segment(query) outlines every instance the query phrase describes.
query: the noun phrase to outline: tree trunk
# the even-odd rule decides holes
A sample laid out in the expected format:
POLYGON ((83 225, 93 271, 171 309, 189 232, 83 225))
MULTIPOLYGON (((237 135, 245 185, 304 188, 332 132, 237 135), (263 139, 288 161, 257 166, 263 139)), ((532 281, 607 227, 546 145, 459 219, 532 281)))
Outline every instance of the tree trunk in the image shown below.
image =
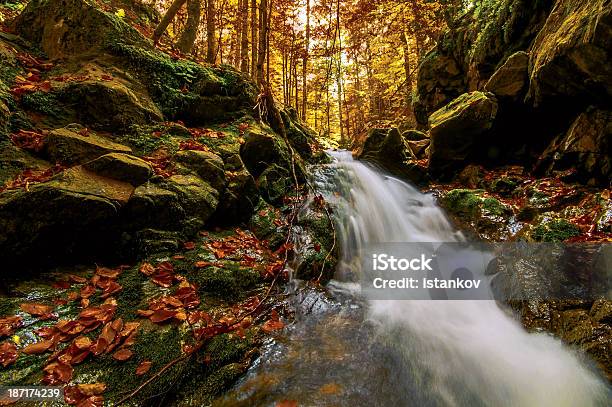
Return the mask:
POLYGON ((184 29, 177 44, 178 49, 185 54, 191 53, 197 34, 201 16, 201 7, 200 0, 188 0, 187 10, 188 8, 188 18, 184 29))
POLYGON ((216 59, 216 40, 215 36, 216 30, 215 2, 215 0, 207 0, 207 27, 206 31, 207 37, 207 52, 206 61, 209 63, 214 64, 216 59))
POLYGON ((240 0, 242 5, 240 26, 241 24, 241 37, 240 70, 245 73, 248 73, 249 69, 249 64, 248 47, 249 43, 248 36, 248 0, 240 0))
POLYGON ((341 147, 347 147, 346 136, 344 131, 343 122, 343 83, 342 60, 342 45, 340 19, 340 0, 337 0, 336 17, 338 41, 337 62, 337 75, 338 97, 338 111, 340 134, 340 139, 341 147))
POLYGON ((154 31, 153 38, 154 43, 157 44, 159 40, 183 4, 185 4, 187 0, 174 0, 173 2, 154 31))
POLYGON ((256 79, 257 72, 256 72, 258 52, 258 31, 257 20, 258 22, 257 13, 257 0, 251 0, 251 75, 253 79, 256 79))
POLYGON ((257 83, 261 86, 264 82, 264 69, 265 61, 267 50, 267 32, 268 20, 267 16, 268 12, 268 7, 267 0, 260 0, 259 24, 259 42, 257 64, 257 83))
POLYGON ((404 64, 405 78, 406 96, 405 98, 407 107, 410 107, 411 103, 412 95, 412 76, 410 64, 410 51, 409 44, 406 32, 400 32, 400 38, 402 45, 404 61, 403 66, 404 64))
POLYGON ((307 119, 307 101, 308 97, 307 84, 307 78, 308 64, 310 44, 310 0, 306 0, 306 28, 305 49, 305 53, 303 58, 302 77, 303 94, 302 101, 302 119, 305 123, 307 119))

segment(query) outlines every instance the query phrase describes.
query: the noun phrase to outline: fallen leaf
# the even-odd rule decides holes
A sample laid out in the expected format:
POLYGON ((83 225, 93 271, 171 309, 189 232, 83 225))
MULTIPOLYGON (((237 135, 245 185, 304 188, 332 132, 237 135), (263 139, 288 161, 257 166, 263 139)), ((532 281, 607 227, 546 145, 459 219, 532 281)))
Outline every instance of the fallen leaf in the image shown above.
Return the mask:
POLYGON ((149 317, 152 323, 160 323, 165 322, 173 318, 177 315, 177 311, 162 309, 156 311, 149 317))
POLYGON ((112 355, 113 359, 120 361, 124 361, 127 360, 132 357, 133 353, 132 351, 126 348, 121 348, 123 349, 120 349, 112 355))
POLYGON ((54 342, 53 340, 49 339, 45 340, 34 343, 27 346, 21 351, 24 353, 30 355, 35 354, 39 354, 43 353, 47 351, 53 346, 54 342))
POLYGON ((298 407, 298 402, 294 400, 283 400, 276 403, 276 407, 298 407))
POLYGON ((20 327, 22 323, 22 318, 19 316, 11 316, 0 319, 0 337, 12 335, 16 329, 20 327))
POLYGON ((3 367, 7 367, 16 361, 18 356, 17 349, 14 343, 10 342, 3 342, 0 346, 0 363, 3 367))
POLYGON ((149 371, 152 365, 152 363, 151 361, 145 360, 137 367, 136 371, 136 375, 140 376, 143 375, 149 371))
POLYGON ((152 275, 156 270, 154 266, 151 264, 146 262, 142 264, 139 270, 141 270, 139 271, 147 276, 148 276, 152 275))
POLYGON ((41 304, 37 303, 23 303, 19 306, 21 310, 33 316, 41 316, 46 315, 52 312, 55 306, 41 304))
POLYGON ((106 389, 106 384, 104 383, 94 383, 92 384, 81 384, 77 385, 78 390, 84 395, 87 396, 99 395, 103 393, 106 389))

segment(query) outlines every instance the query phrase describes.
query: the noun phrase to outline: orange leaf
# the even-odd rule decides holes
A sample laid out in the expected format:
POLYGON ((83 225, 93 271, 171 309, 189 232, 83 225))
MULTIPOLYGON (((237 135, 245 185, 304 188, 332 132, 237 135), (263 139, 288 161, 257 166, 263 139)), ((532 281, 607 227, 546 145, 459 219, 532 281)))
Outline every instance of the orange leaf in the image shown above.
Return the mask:
POLYGON ((152 365, 152 363, 151 361, 145 360, 137 367, 136 371, 136 375, 140 376, 143 375, 149 371, 152 365))
POLYGON ((53 306, 36 303, 22 303, 20 306, 21 310, 33 316, 40 316, 48 314, 53 311, 54 307, 53 306))
POLYGON ((132 357, 133 353, 132 351, 126 348, 121 348, 123 349, 120 349, 112 355, 113 359, 120 361, 124 361, 129 359, 132 357))
POLYGON ((149 263, 146 263, 146 262, 142 264, 140 268, 140 272, 148 276, 152 275, 155 271, 155 267, 149 263))
POLYGON ((45 340, 34 343, 27 346, 22 350, 25 353, 30 355, 35 354, 40 354, 45 352, 49 350, 53 345, 54 341, 50 339, 49 340, 45 340))
POLYGON ((81 393, 86 396, 90 396, 102 394, 106 389, 106 384, 104 383, 94 383, 92 384, 81 384, 77 385, 78 388, 81 393))
POLYGON ((0 346, 0 363, 4 367, 8 366, 16 361, 18 356, 17 350, 15 344, 11 342, 3 342, 0 346))
POLYGON ((298 407, 298 402, 294 400, 283 400, 281 401, 276 403, 276 407, 298 407))

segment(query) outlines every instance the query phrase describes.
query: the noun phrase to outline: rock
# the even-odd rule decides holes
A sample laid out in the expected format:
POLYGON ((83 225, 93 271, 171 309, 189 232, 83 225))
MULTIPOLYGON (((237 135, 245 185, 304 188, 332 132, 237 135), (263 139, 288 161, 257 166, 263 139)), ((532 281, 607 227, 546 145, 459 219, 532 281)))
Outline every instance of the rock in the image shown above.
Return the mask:
POLYGON ((3 231, 0 241, 0 255, 9 264, 14 261, 20 261, 25 265, 39 262, 46 265, 68 260, 77 261, 81 256, 94 255, 101 244, 112 250, 114 230, 119 222, 119 208, 130 198, 134 188, 129 184, 98 176, 80 167, 76 167, 66 171, 49 182, 32 186, 28 191, 19 190, 6 192, 0 195, 0 226, 3 231))
POLYGON ((430 138, 427 134, 417 130, 411 129, 404 132, 402 135, 403 138, 408 141, 418 141, 427 140, 430 138))
POLYGON ((547 242, 556 243, 563 242, 573 237, 579 236, 581 233, 580 229, 575 225, 564 219, 554 219, 547 217, 543 217, 538 221, 534 222, 534 226, 531 231, 531 238, 536 241, 541 242, 547 242))
POLYGON ((198 177, 191 175, 175 175, 161 182, 162 187, 176 193, 178 197, 178 202, 184 210, 187 217, 195 219, 198 224, 202 227, 215 211, 219 202, 219 192, 198 177))
POLYGON ((339 245, 334 243, 334 239, 333 226, 325 212, 317 205, 311 204, 301 212, 296 225, 302 228, 300 235, 300 246, 297 251, 297 268, 295 272, 295 277, 299 279, 319 281, 323 283, 327 282, 334 277, 339 254, 338 249, 339 245))
POLYGON ((495 94, 497 97, 508 98, 514 101, 520 101, 524 96, 528 88, 529 82, 529 54, 523 51, 519 51, 509 57, 506 61, 493 75, 489 80, 484 87, 485 91, 495 94))
POLYGON ((186 217, 185 211, 179 202, 178 195, 174 192, 163 188, 153 183, 149 182, 136 188, 129 201, 122 212, 125 223, 131 230, 137 230, 149 227, 158 230, 172 231, 180 229, 186 217))
POLYGON ((289 153, 285 144, 279 137, 273 134, 255 131, 248 131, 245 137, 245 141, 240 150, 240 155, 245 166, 252 175, 257 178, 271 165, 275 164, 288 169, 290 165, 289 153))
POLYGON ((276 250, 285 242, 287 233, 286 229, 280 218, 281 212, 269 204, 262 199, 248 222, 248 229, 260 240, 264 240, 268 241, 269 245, 272 250, 276 250))
POLYGON ((458 225, 464 227, 475 234, 482 239, 493 241, 499 241, 506 240, 512 233, 509 223, 509 219, 512 215, 512 209, 495 198, 486 196, 484 190, 454 189, 442 196, 439 201, 440 205, 446 209, 449 214, 458 225))
POLYGON ((381 145, 388 133, 390 129, 377 128, 373 128, 369 130, 368 129, 368 133, 364 141, 361 153, 359 155, 359 159, 376 158, 381 145))
POLYGON ((456 180, 462 185, 470 189, 477 189, 483 187, 483 177, 484 175, 482 167, 477 165, 468 165, 457 175, 456 180))
POLYGON ((542 105, 557 99, 561 103, 580 104, 582 100, 607 102, 612 94, 612 66, 604 61, 610 61, 612 54, 610 43, 612 39, 612 3, 595 1, 585 2, 578 0, 557 0, 549 17, 533 43, 530 61, 531 85, 530 94, 536 105, 542 105))
POLYGON ((594 302, 592 306, 589 314, 592 319, 596 322, 609 324, 612 323, 612 301, 605 299, 599 299, 594 302))
POLYGON ((26 151, 8 143, 5 146, 0 140, 0 185, 4 185, 8 181, 12 180, 19 174, 28 169, 38 171, 47 169, 52 166, 49 162, 35 157, 26 151))
POLYGON ((247 222, 252 215, 260 200, 259 192, 255 181, 253 177, 246 169, 239 155, 235 154, 225 158, 225 164, 228 176, 226 187, 221 197, 220 202, 214 217, 214 223, 219 224, 237 224, 241 222, 247 222))
POLYGON ((224 162, 218 155, 208 152, 187 150, 178 152, 174 158, 176 162, 195 172, 198 176, 209 184, 218 191, 222 191, 224 189, 226 182, 226 176, 224 170, 224 162))
POLYGON ((19 35, 33 43, 38 44, 49 58, 56 59, 72 56, 94 55, 105 49, 114 42, 120 41, 124 43, 146 48, 152 48, 151 43, 144 38, 140 33, 124 21, 111 13, 107 13, 99 9, 94 2, 87 0, 32 0, 14 22, 15 30, 19 35))
MULTIPOLYGON (((127 130, 133 125, 143 125, 163 121, 163 115, 144 89, 136 82, 130 82, 113 77, 111 80, 89 80, 69 84, 62 91, 62 100, 77 105, 76 114, 80 122, 88 125, 94 128, 111 131, 120 130, 127 130)), ((102 72, 101 75, 110 76, 102 72)))
POLYGON ((473 92, 461 96, 443 108, 432 114, 429 119, 431 140, 430 151, 430 160, 429 167, 432 174, 437 177, 449 175, 448 170, 456 169, 470 160, 476 158, 486 158, 486 153, 478 154, 478 150, 486 149, 491 143, 483 137, 492 128, 497 112, 497 101, 491 93, 473 92))
POLYGON ((272 165, 265 170, 257 180, 257 185, 262 198, 273 205, 278 205, 282 203, 283 197, 292 192, 294 183, 292 181, 289 171, 276 165, 272 165))
POLYGON ((414 104, 415 115, 419 123, 423 125, 427 125, 429 115, 445 105, 463 93, 467 90, 466 78, 460 65, 453 56, 443 54, 438 48, 427 54, 419 66, 417 77, 417 86, 418 98, 414 104))
POLYGON ((612 176, 612 159, 610 153, 612 149, 612 112, 594 109, 590 109, 578 116, 565 135, 553 141, 541 157, 537 165, 540 172, 549 174, 553 171, 561 171, 572 169, 576 172, 573 177, 577 180, 584 183, 599 184, 607 186, 612 176))
POLYGON ((417 159, 421 159, 426 157, 425 152, 430 143, 429 139, 424 139, 426 140, 416 141, 409 141, 407 142, 408 146, 412 153, 417 159))
POLYGON ((149 180, 153 174, 151 166, 146 162, 140 159, 130 155, 119 153, 112 153, 103 156, 88 163, 84 164, 85 168, 100 175, 117 180, 127 182, 134 186, 138 186, 143 184, 149 180))
POLYGON ((416 159, 416 158, 411 149, 407 145, 404 139, 396 128, 393 128, 388 131, 387 135, 380 145, 379 152, 379 157, 384 160, 391 160, 392 162, 401 163, 411 159, 416 159))
POLYGON ((289 142, 297 153, 304 159, 309 160, 313 158, 313 151, 311 145, 315 143, 315 134, 301 123, 294 108, 287 108, 281 111, 281 114, 289 142))
POLYGON ((115 143, 92 132, 88 132, 82 126, 76 125, 72 125, 64 128, 54 130, 49 133, 45 139, 45 152, 51 161, 69 165, 84 163, 110 153, 131 153, 131 149, 121 144, 115 143))

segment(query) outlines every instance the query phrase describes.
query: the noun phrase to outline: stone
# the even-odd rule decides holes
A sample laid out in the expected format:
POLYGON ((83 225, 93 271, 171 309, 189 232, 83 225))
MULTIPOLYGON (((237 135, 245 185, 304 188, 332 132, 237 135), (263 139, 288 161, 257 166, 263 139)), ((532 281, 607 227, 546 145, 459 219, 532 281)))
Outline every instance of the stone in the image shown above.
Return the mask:
POLYGON ((121 181, 127 182, 134 186, 138 186, 148 181, 153 174, 152 167, 145 161, 130 155, 119 153, 111 153, 84 164, 85 168, 99 175, 121 181))
POLYGON ((558 0, 540 32, 534 41, 531 52, 530 61, 531 84, 530 95, 536 105, 542 105, 557 100, 561 103, 579 104, 582 100, 608 102, 612 92, 612 67, 608 62, 612 57, 612 3, 598 1, 558 0))
POLYGON ((214 216, 214 223, 223 225, 247 222, 252 215, 260 200, 259 190, 253 177, 246 169, 243 162, 238 154, 228 156, 225 160, 225 165, 228 172, 226 188, 221 196, 219 205, 214 216))
POLYGON ((431 174, 437 177, 450 175, 449 171, 465 165, 468 160, 474 158, 487 158, 485 157, 476 157, 477 150, 485 148, 488 144, 484 137, 493 126, 499 105, 493 94, 476 91, 471 93, 464 94, 430 116, 429 120, 431 141, 429 158, 430 158, 429 166, 431 174))
POLYGON ((489 80, 484 87, 485 91, 495 94, 497 97, 508 98, 514 101, 520 101, 524 96, 528 88, 529 82, 529 54, 523 51, 519 51, 509 57, 504 63, 493 75, 489 80))
POLYGON ((25 9, 15 20, 14 27, 18 34, 29 41, 39 45, 48 57, 52 59, 57 59, 69 56, 82 56, 88 54, 95 54, 117 41, 146 48, 152 48, 152 44, 126 22, 110 13, 105 12, 98 8, 95 2, 88 0, 34 0, 29 2, 25 9))
POLYGON ((210 152, 188 150, 177 152, 174 158, 176 162, 193 171, 202 179, 211 185, 215 189, 221 192, 224 188, 226 183, 226 177, 224 169, 225 165, 220 156, 210 152))
POLYGON ((258 189, 262 197, 265 201, 275 205, 281 204, 283 197, 292 191, 293 185, 289 171, 276 165, 272 165, 265 170, 257 180, 258 189))
POLYGON ((362 149, 359 155, 359 159, 375 158, 377 155, 381 145, 388 133, 390 129, 380 128, 373 128, 369 129, 366 137, 364 141, 362 149))
POLYGON ((381 160, 390 160, 397 163, 401 163, 411 159, 416 159, 416 158, 411 149, 409 149, 404 139, 396 128, 391 128, 388 132, 386 137, 380 145, 379 155, 381 160))
POLYGON ((412 153, 417 159, 421 159, 426 157, 425 152, 427 148, 430 144, 430 140, 428 139, 424 139, 426 140, 416 141, 408 141, 407 144, 410 149, 412 153))
POLYGON ((151 228, 171 231, 180 229, 186 217, 185 211, 179 202, 178 195, 174 192, 163 188, 151 182, 148 182, 135 189, 133 194, 128 202, 122 211, 124 222, 130 229, 137 230, 150 227, 151 228))
POLYGON ((612 176, 612 112, 598 109, 590 109, 578 116, 566 134, 559 138, 555 139, 542 155, 537 165, 540 171, 549 174, 553 171, 564 171, 570 169, 576 170, 573 178, 584 183, 608 185, 612 176))
POLYGON ((248 131, 245 135, 245 141, 242 145, 240 151, 240 155, 247 169, 253 176, 257 178, 271 165, 276 164, 285 168, 290 168, 290 162, 289 153, 285 144, 278 136, 270 133, 255 131, 248 131))
POLYGON ((54 130, 49 133, 45 139, 45 152, 50 161, 57 162, 68 165, 81 164, 110 153, 131 153, 131 148, 111 141, 92 132, 87 132, 82 126, 76 125, 72 125, 64 128, 54 130))
POLYGON ((405 140, 410 141, 420 141, 424 140, 429 139, 429 136, 425 133, 418 130, 411 129, 402 133, 402 136, 405 140))
POLYGON ((178 197, 178 202, 184 210, 187 217, 195 218, 203 224, 208 220, 215 211, 219 202, 219 192, 198 177, 191 175, 175 175, 165 180, 161 185, 165 188, 176 193, 178 197))

